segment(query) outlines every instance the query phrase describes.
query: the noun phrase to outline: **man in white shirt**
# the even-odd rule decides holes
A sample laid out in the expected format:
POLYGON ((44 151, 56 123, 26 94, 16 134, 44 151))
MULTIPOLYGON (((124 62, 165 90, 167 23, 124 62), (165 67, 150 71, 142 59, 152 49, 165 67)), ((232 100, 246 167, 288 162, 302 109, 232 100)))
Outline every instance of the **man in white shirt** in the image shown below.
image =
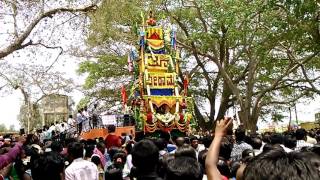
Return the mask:
POLYGON ((55 127, 54 123, 51 123, 51 126, 50 126, 48 131, 50 132, 55 131, 55 127))
POLYGON ((204 145, 203 144, 199 144, 198 138, 195 136, 193 136, 190 138, 191 146, 195 149, 196 153, 196 157, 198 157, 199 152, 200 152, 205 149, 204 145))
POLYGON ((301 128, 301 129, 296 130, 296 136, 297 142, 296 146, 295 151, 299 151, 302 149, 300 148, 307 147, 313 147, 313 144, 309 144, 311 143, 306 142, 306 134, 307 134, 306 130, 301 128))
POLYGON ((65 173, 65 180, 98 180, 99 173, 97 167, 94 163, 87 161, 83 159, 83 155, 84 149, 82 144, 77 142, 75 142, 68 147, 68 152, 71 159, 73 160, 71 164, 66 168, 65 173))
POLYGON ((68 127, 68 128, 72 128, 75 127, 76 123, 75 118, 74 120, 72 115, 69 115, 69 117, 67 121, 68 127))

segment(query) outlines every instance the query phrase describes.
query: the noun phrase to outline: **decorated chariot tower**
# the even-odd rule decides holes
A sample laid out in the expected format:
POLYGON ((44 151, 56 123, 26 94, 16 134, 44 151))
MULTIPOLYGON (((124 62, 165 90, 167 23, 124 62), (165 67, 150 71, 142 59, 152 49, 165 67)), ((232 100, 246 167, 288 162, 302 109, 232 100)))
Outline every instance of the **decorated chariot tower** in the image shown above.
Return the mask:
POLYGON ((138 30, 139 40, 138 53, 131 52, 128 60, 130 68, 134 71, 134 80, 132 84, 131 94, 129 98, 132 111, 136 120, 140 121, 141 126, 146 133, 152 133, 158 130, 169 132, 175 129, 179 130, 181 132, 185 132, 189 131, 190 122, 192 119, 192 114, 193 102, 191 97, 188 97, 188 74, 181 75, 180 65, 179 67, 181 61, 179 51, 176 45, 176 30, 171 27, 165 29, 163 26, 158 26, 151 11, 149 17, 146 21, 142 17, 142 24, 138 30))

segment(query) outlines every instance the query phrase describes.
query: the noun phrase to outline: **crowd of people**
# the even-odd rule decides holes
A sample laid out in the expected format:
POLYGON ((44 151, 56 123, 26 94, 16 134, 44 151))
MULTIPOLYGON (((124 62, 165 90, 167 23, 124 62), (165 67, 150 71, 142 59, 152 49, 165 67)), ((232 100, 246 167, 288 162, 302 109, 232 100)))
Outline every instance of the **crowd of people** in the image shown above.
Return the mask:
POLYGON ((23 180, 121 180, 135 179, 140 180, 224 180, 230 179, 245 180, 320 180, 320 147, 318 143, 320 139, 320 130, 316 129, 308 131, 301 129, 281 133, 267 132, 262 134, 248 133, 241 127, 235 130, 232 129, 232 120, 227 118, 216 122, 215 130, 199 136, 197 135, 179 136, 161 132, 158 137, 147 136, 141 132, 134 134, 123 134, 119 136, 115 134, 115 126, 108 126, 108 137, 84 140, 72 137, 58 138, 41 138, 41 135, 36 133, 18 137, 7 135, 0 138, 0 180, 6 179, 23 180))

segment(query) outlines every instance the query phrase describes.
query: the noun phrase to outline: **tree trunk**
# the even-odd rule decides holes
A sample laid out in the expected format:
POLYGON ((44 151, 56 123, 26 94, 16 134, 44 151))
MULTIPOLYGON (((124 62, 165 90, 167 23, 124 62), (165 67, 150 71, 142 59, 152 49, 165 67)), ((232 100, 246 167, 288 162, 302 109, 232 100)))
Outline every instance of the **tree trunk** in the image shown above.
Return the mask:
POLYGON ((252 132, 256 132, 257 128, 257 125, 258 119, 260 115, 261 109, 260 105, 256 106, 258 107, 255 106, 252 111, 252 114, 249 108, 239 111, 238 116, 239 114, 240 121, 243 125, 246 130, 250 130, 252 132))
POLYGON ((213 126, 213 121, 211 120, 210 119, 207 123, 206 121, 202 114, 201 113, 197 105, 196 104, 195 102, 194 104, 194 111, 195 117, 197 121, 199 126, 204 130, 211 130, 213 126))
POLYGON ((220 119, 224 118, 226 112, 230 106, 229 101, 230 103, 230 99, 229 98, 232 94, 228 87, 226 83, 224 81, 223 86, 223 90, 221 98, 221 100, 219 108, 218 114, 216 118, 216 120, 220 120, 220 119))

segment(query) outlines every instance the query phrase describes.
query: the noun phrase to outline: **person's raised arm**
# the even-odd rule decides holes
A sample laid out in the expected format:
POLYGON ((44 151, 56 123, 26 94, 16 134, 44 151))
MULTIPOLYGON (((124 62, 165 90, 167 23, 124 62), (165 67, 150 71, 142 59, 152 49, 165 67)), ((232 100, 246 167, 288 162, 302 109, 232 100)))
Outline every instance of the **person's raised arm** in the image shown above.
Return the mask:
POLYGON ((219 156, 220 144, 228 128, 232 122, 232 120, 228 118, 225 118, 225 119, 217 121, 215 131, 215 135, 213 140, 209 148, 206 159, 205 163, 207 176, 208 180, 220 180, 223 178, 222 177, 217 167, 218 160, 219 156))
POLYGON ((21 136, 19 139, 19 141, 14 147, 10 149, 8 153, 1 155, 0 156, 0 169, 4 168, 5 167, 16 159, 16 157, 20 154, 22 150, 22 146, 25 141, 26 140, 24 136, 21 136))

